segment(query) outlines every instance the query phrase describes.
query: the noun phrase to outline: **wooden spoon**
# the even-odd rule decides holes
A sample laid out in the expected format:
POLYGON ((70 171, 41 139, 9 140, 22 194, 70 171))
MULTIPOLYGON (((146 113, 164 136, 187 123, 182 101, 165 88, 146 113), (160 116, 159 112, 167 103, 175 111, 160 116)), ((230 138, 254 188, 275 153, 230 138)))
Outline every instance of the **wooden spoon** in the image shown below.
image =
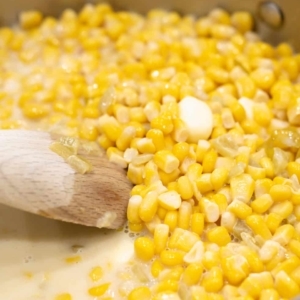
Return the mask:
POLYGON ((126 220, 126 211, 131 188, 131 184, 126 176, 126 171, 109 161, 103 151, 103 155, 81 155, 90 161, 93 167, 91 173, 79 174, 61 157, 49 149, 50 144, 58 138, 46 132, 19 130, 0 130, 0 203, 49 218, 90 226, 117 229, 122 227, 126 220))

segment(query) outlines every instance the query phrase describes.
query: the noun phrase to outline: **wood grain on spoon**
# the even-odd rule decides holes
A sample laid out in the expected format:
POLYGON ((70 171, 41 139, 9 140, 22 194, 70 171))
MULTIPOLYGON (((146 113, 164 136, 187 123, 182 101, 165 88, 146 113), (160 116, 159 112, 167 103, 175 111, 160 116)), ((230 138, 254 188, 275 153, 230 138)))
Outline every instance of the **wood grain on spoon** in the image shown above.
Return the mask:
POLYGON ((90 226, 101 227, 116 229, 122 227, 126 220, 126 211, 131 188, 131 184, 126 176, 126 171, 108 161, 106 155, 83 155, 83 157, 90 161, 93 167, 92 172, 83 175, 78 173, 58 155, 48 148, 55 138, 50 133, 20 130, 0 130, 0 203, 39 215, 58 220, 90 226))

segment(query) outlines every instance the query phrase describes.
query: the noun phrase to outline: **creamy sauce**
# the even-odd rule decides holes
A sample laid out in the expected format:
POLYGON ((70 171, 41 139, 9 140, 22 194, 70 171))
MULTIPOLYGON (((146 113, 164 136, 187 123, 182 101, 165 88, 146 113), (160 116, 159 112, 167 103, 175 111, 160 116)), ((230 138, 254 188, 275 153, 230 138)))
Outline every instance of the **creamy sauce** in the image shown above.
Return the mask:
POLYGON ((108 282, 112 282, 112 289, 107 295, 117 299, 121 299, 116 287, 120 285, 122 274, 126 269, 126 263, 133 255, 133 239, 123 231, 115 231, 84 227, 51 220, 0 205, 0 283, 0 291, 1 299, 12 300, 53 300, 58 293, 71 293, 73 300, 98 299, 88 295, 88 288, 108 282), (93 282, 89 277, 91 269, 97 266, 103 267, 104 275, 98 282, 93 282), (80 255, 81 261, 71 264, 66 262, 66 258, 75 257, 80 255))

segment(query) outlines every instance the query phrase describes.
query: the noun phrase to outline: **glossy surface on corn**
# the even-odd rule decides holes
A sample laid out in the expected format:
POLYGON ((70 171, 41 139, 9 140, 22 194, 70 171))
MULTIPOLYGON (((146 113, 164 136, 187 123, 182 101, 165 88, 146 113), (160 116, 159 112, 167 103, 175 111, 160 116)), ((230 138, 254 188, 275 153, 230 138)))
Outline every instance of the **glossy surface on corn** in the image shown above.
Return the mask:
MULTIPOLYGON (((133 231, 145 230, 149 234, 136 240, 134 244, 136 258, 133 263, 138 278, 127 279, 132 285, 115 293, 115 299, 289 299, 300 292, 300 195, 299 131, 295 128, 300 124, 299 99, 300 87, 298 78, 300 59, 286 42, 274 47, 261 41, 251 30, 253 26, 251 16, 243 11, 231 15, 220 9, 213 10, 208 16, 198 19, 192 16, 180 16, 176 13, 157 10, 149 12, 146 17, 126 12, 114 12, 107 5, 87 6, 79 14, 67 9, 58 21, 48 17, 44 21, 38 13, 26 13, 20 20, 21 29, 1 29, 0 34, 3 83, 0 96, 5 108, 0 114, 0 128, 39 128, 94 141, 107 150, 108 157, 128 170, 128 177, 135 184, 128 208, 129 228, 133 231), (209 134, 191 136, 191 124, 182 113, 181 100, 191 97, 208 106, 213 118, 209 134)), ((88 291, 92 297, 110 295, 110 285, 106 282, 100 283, 88 291)), ((192 113, 201 119, 207 106, 192 113)))

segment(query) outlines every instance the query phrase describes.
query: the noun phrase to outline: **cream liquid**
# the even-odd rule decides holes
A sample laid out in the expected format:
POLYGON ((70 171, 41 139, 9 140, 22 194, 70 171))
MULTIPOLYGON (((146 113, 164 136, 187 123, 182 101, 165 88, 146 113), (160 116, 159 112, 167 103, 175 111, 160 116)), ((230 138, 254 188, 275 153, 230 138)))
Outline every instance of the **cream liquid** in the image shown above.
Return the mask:
POLYGON ((99 299, 88 295, 88 289, 101 283, 112 282, 112 290, 106 295, 118 299, 122 299, 117 291, 122 283, 121 277, 125 277, 126 264, 133 255, 133 239, 122 231, 117 232, 84 227, 51 220, 19 211, 5 206, 0 206, 0 299, 11 300, 53 300, 59 293, 71 293, 72 300, 99 299), (104 277, 97 282, 93 282, 89 277, 90 270, 97 266, 103 267, 104 277), (65 259, 74 256, 80 256, 82 260, 74 264, 66 263, 65 259), (84 247, 71 247, 75 245, 84 247))

